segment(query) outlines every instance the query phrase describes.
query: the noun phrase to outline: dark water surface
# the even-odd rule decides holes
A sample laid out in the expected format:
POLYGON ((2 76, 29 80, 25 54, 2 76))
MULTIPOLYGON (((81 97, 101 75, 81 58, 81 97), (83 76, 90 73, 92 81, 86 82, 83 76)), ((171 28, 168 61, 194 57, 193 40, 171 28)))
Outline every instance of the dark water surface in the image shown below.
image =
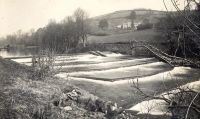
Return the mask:
POLYGON ((4 48, 4 50, 0 50, 0 56, 4 58, 13 57, 18 57, 31 56, 37 54, 39 50, 38 48, 10 48, 9 50, 5 50, 4 48))

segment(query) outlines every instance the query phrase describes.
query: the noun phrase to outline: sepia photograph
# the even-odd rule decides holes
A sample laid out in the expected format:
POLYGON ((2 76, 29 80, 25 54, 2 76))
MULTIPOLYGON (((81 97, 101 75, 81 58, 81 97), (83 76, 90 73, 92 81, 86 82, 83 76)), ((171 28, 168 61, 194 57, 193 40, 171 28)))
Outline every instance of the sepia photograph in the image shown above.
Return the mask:
POLYGON ((0 119, 200 119, 200 0, 0 0, 0 119))

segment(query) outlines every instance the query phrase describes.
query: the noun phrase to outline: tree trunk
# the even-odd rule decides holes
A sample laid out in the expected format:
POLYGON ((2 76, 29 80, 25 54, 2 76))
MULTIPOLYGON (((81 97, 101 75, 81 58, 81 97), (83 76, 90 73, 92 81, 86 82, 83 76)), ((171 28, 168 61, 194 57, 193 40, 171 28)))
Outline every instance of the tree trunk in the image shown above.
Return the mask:
POLYGON ((132 18, 131 23, 131 27, 133 31, 134 29, 134 20, 132 18))

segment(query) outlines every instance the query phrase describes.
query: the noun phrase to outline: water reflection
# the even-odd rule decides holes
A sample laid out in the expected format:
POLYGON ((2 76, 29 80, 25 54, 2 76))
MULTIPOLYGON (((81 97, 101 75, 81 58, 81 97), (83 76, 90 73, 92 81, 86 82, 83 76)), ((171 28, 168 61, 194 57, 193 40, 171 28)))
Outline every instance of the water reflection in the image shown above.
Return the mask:
POLYGON ((4 58, 15 57, 19 57, 30 56, 34 55, 38 53, 38 48, 10 48, 9 50, 3 49, 4 50, 0 50, 0 56, 4 58))

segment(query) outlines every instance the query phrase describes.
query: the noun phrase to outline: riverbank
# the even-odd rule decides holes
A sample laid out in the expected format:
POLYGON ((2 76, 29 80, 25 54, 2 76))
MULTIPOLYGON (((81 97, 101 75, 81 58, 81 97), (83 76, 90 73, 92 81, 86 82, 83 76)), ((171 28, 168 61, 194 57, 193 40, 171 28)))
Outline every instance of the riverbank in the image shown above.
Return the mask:
POLYGON ((72 85, 66 80, 54 77, 48 77, 42 81, 32 80, 30 76, 33 73, 31 68, 27 66, 19 64, 13 61, 7 60, 0 58, 0 93, 1 97, 0 102, 0 118, 5 119, 36 119, 40 118, 57 119, 62 119, 66 118, 73 119, 73 118, 80 119, 89 119, 87 118, 94 119, 100 118, 102 119, 106 118, 106 114, 97 110, 92 110, 91 105, 93 104, 90 100, 87 106, 82 103, 78 103, 74 100, 68 97, 72 95, 77 94, 81 99, 85 101, 89 99, 97 99, 101 100, 101 99, 77 87, 72 85))

